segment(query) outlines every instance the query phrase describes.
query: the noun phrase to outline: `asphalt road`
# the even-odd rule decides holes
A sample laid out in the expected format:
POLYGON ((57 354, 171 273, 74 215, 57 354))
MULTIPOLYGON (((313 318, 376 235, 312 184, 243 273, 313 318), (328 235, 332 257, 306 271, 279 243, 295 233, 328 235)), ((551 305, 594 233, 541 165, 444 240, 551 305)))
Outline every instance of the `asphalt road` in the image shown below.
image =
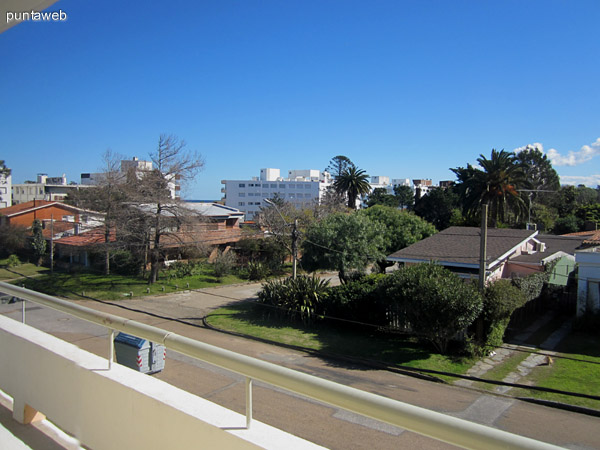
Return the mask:
MULTIPOLYGON (((236 337, 206 329, 201 326, 201 318, 220 306, 254 297, 260 286, 255 284, 207 289, 142 299, 122 300, 117 306, 89 301, 78 302, 86 306, 169 330, 201 341, 387 397, 568 448, 579 449, 600 448, 600 418, 555 409, 459 387, 430 382, 385 371, 370 369, 308 355, 301 352, 236 337), (169 318, 182 319, 198 326, 187 325, 169 318)), ((413 433, 259 383, 254 383, 254 418, 324 446, 333 449, 445 448, 450 446, 413 433)), ((168 350, 165 370, 153 376, 243 414, 245 410, 245 380, 240 376, 168 350)), ((29 305, 26 314, 27 323, 102 356, 108 354, 108 333, 101 327, 42 307, 29 305)), ((0 305, 0 313, 21 320, 21 304, 0 305)))

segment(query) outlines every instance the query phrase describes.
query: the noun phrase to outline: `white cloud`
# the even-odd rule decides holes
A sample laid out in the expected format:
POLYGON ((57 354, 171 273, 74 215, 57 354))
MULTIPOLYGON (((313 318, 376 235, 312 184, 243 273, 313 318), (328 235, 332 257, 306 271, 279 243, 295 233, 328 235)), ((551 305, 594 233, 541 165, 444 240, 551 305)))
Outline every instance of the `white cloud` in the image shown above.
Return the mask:
POLYGON ((529 144, 525 146, 514 149, 514 153, 518 154, 522 151, 532 149, 532 150, 536 149, 543 153, 544 153, 543 146, 541 143, 532 143, 534 144, 529 144))
MULTIPOLYGON (((569 151, 566 156, 561 155, 556 149, 549 149, 546 154, 554 166, 574 166, 579 165, 591 160, 593 158, 600 155, 600 137, 595 142, 590 145, 583 145, 579 151, 569 151)), ((536 148, 544 154, 543 145, 540 143, 534 143, 515 149, 514 152, 517 153, 526 149, 536 148)))
POLYGON ((595 142, 590 145, 584 145, 578 152, 570 151, 566 157, 561 156, 556 150, 552 149, 548 152, 548 156, 551 160, 553 164, 558 166, 563 165, 572 166, 584 163, 590 160, 594 157, 600 155, 600 137, 595 142))
POLYGON ((600 184, 600 174, 595 175, 583 176, 560 176, 561 184, 574 185, 578 185, 582 184, 594 188, 600 184))

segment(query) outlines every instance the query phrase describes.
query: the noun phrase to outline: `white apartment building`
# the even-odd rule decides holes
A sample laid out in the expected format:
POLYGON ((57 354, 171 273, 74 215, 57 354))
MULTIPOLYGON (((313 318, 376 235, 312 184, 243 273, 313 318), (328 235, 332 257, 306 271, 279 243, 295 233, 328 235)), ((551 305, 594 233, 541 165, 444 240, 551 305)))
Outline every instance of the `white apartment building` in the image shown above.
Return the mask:
MULTIPOLYGON (((139 157, 134 157, 130 160, 122 160, 120 164, 120 173, 124 178, 128 171, 134 170, 139 179, 143 173, 153 170, 153 163, 150 161, 139 160, 139 157)), ((101 183, 106 175, 102 173, 81 173, 81 185, 95 186, 101 183)), ((172 198, 179 198, 180 186, 175 176, 167 185, 172 198)))
POLYGON ((12 177, 10 173, 10 169, 8 169, 6 174, 1 172, 0 173, 0 208, 4 208, 12 206, 12 200, 11 196, 12 194, 11 183, 12 177))
POLYGON ((292 204, 298 208, 319 202, 324 195, 327 188, 331 183, 330 173, 317 170, 289 170, 287 179, 280 176, 280 169, 266 168, 260 170, 260 177, 255 177, 250 180, 222 180, 221 182, 224 186, 220 191, 225 194, 222 199, 226 205, 244 211, 247 220, 252 220, 261 207, 268 205, 264 200, 272 198, 277 194, 287 202, 292 204))
POLYGON ((20 184, 12 184, 12 201, 13 205, 19 204, 35 200, 62 201, 67 197, 69 193, 80 189, 81 185, 71 184, 67 184, 67 179, 65 174, 58 177, 48 177, 47 174, 38 174, 36 182, 28 182, 20 184))

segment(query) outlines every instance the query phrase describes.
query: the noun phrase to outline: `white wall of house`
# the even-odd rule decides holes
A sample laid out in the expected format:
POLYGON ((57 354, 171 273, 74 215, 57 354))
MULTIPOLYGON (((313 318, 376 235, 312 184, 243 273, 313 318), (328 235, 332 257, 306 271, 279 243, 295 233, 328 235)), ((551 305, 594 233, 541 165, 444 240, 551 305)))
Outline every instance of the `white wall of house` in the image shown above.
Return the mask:
POLYGON ((576 262, 579 268, 578 274, 577 317, 582 316, 587 313, 596 313, 600 312, 600 248, 595 248, 579 251, 575 253, 576 262))

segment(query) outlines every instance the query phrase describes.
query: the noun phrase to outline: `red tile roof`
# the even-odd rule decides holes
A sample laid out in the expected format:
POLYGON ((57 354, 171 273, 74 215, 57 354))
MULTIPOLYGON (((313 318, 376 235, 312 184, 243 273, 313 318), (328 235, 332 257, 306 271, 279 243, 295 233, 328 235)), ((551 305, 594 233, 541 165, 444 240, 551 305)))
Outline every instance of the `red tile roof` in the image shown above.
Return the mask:
MULTIPOLYGON (((56 245, 60 245, 76 247, 84 247, 96 244, 100 244, 105 242, 105 231, 103 227, 99 227, 92 230, 77 235, 65 237, 54 241, 56 245)), ((114 229, 112 229, 109 238, 110 242, 116 242, 116 233, 114 229)))
POLYGON ((10 216, 11 215, 16 214, 37 208, 44 207, 53 204, 58 203, 54 201, 38 200, 31 201, 22 203, 5 208, 0 209, 0 215, 10 216))
POLYGON ((593 230, 591 231, 585 231, 573 233, 566 234, 562 236, 577 236, 585 238, 582 244, 591 245, 600 245, 600 230, 593 230))

